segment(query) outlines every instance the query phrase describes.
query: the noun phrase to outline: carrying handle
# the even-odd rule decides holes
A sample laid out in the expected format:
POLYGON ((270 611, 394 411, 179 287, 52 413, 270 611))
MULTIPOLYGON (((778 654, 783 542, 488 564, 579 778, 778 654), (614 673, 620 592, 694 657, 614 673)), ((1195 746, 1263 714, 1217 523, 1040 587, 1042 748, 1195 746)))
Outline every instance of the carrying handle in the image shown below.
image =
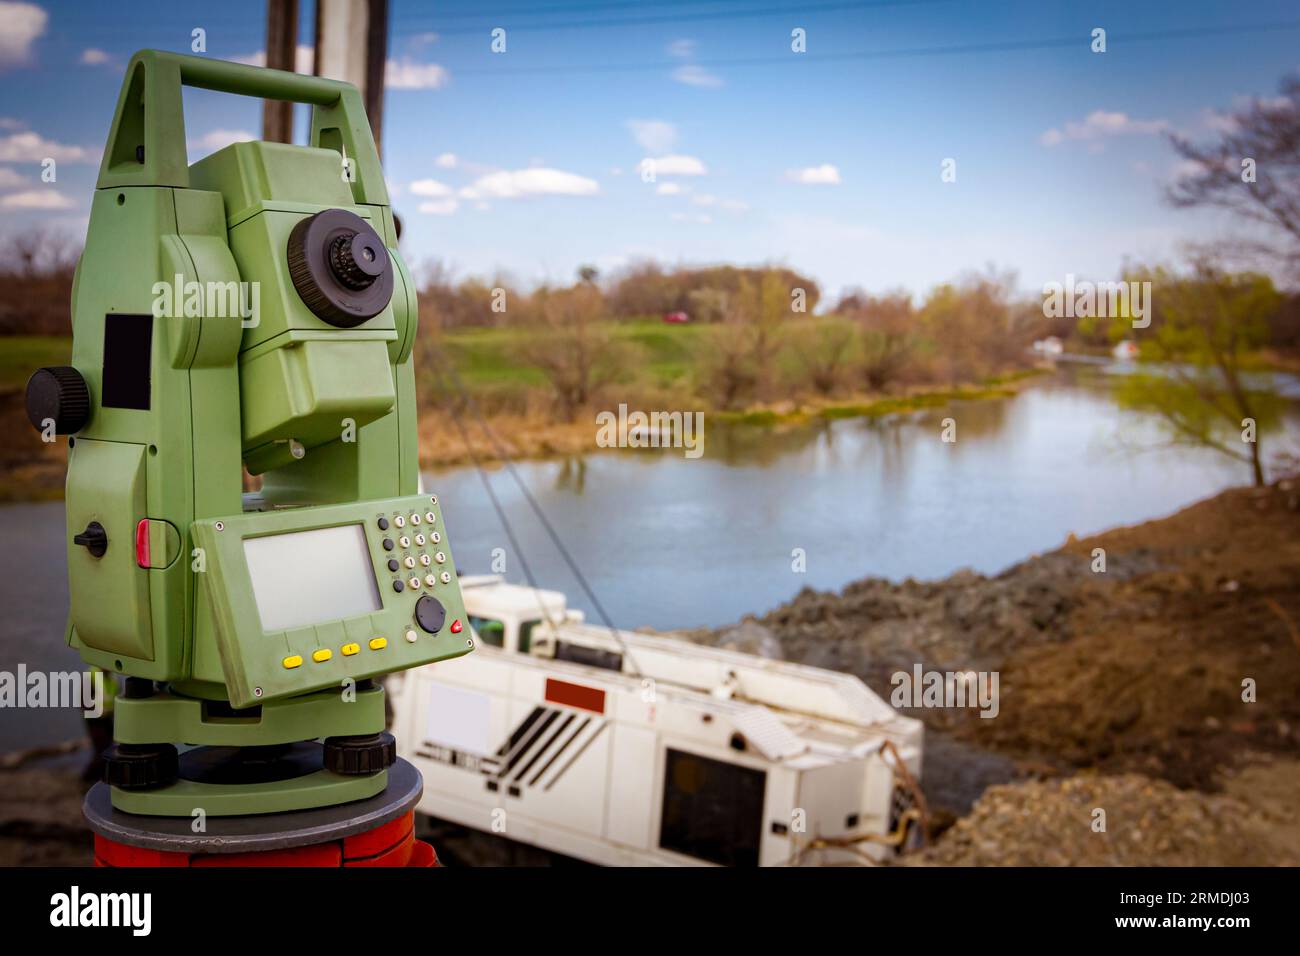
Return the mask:
POLYGON ((354 177, 350 183, 356 203, 388 205, 388 196, 372 134, 359 92, 354 85, 330 79, 156 50, 137 51, 128 65, 97 181, 97 188, 150 185, 189 188, 189 178, 181 86, 187 86, 234 94, 302 103, 312 105, 311 146, 335 149, 352 161, 354 177))

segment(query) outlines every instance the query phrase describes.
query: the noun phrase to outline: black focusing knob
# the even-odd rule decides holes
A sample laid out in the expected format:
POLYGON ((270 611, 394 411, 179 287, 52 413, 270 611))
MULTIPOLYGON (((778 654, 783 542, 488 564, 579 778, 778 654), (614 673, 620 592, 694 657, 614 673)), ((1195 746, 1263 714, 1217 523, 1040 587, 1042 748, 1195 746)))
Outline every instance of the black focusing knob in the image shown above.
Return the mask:
POLYGON ((353 328, 382 312, 388 305, 393 293, 393 269, 382 239, 363 219, 343 209, 327 209, 299 221, 291 231, 287 248, 287 262, 291 279, 302 301, 317 317, 338 328, 353 328))
POLYGON ((26 410, 30 423, 39 431, 46 431, 47 422, 52 422, 56 434, 72 434, 82 429, 90 417, 90 397, 88 388, 81 374, 74 367, 41 367, 29 378, 26 389, 26 410))
POLYGON ((387 266, 388 255, 375 235, 358 233, 350 235, 340 235, 333 240, 330 249, 330 263, 331 269, 340 282, 352 289, 362 290, 374 283, 387 266))
POLYGON ((385 769, 396 762, 395 738, 390 733, 383 732, 373 735, 329 737, 324 741, 323 762, 325 769, 344 775, 361 775, 372 774, 385 769))
POLYGON ((113 744, 104 754, 104 782, 124 790, 147 789, 163 786, 175 782, 179 774, 179 761, 177 748, 170 744, 113 744))

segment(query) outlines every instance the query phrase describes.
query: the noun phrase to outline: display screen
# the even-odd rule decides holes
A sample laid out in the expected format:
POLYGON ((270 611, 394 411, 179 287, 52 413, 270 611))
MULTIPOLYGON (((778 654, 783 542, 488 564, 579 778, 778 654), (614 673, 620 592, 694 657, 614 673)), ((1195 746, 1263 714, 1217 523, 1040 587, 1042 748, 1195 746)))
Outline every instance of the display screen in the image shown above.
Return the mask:
POLYGON ((255 600, 264 632, 270 633, 358 616, 380 610, 381 602, 362 524, 341 526, 243 539, 243 544, 255 600))

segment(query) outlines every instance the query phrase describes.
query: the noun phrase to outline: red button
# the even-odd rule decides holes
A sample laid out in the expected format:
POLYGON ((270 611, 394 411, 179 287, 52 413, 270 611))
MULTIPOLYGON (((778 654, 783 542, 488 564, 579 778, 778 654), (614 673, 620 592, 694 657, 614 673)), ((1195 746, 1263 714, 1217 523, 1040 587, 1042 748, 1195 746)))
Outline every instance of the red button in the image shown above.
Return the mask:
POLYGON ((137 565, 141 568, 150 568, 149 518, 139 519, 136 529, 135 544, 137 565))
POLYGON ((462 625, 458 618, 453 621, 450 629, 452 633, 460 633, 462 629, 462 625))

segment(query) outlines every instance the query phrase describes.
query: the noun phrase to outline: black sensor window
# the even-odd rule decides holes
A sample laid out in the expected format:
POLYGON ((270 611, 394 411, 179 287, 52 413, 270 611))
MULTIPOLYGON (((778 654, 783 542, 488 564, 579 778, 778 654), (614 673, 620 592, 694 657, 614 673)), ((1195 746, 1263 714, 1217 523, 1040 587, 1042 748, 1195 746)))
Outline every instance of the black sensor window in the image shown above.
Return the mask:
POLYGON ((151 407, 151 354, 153 315, 109 313, 105 316, 101 405, 105 407, 146 410, 151 407))

